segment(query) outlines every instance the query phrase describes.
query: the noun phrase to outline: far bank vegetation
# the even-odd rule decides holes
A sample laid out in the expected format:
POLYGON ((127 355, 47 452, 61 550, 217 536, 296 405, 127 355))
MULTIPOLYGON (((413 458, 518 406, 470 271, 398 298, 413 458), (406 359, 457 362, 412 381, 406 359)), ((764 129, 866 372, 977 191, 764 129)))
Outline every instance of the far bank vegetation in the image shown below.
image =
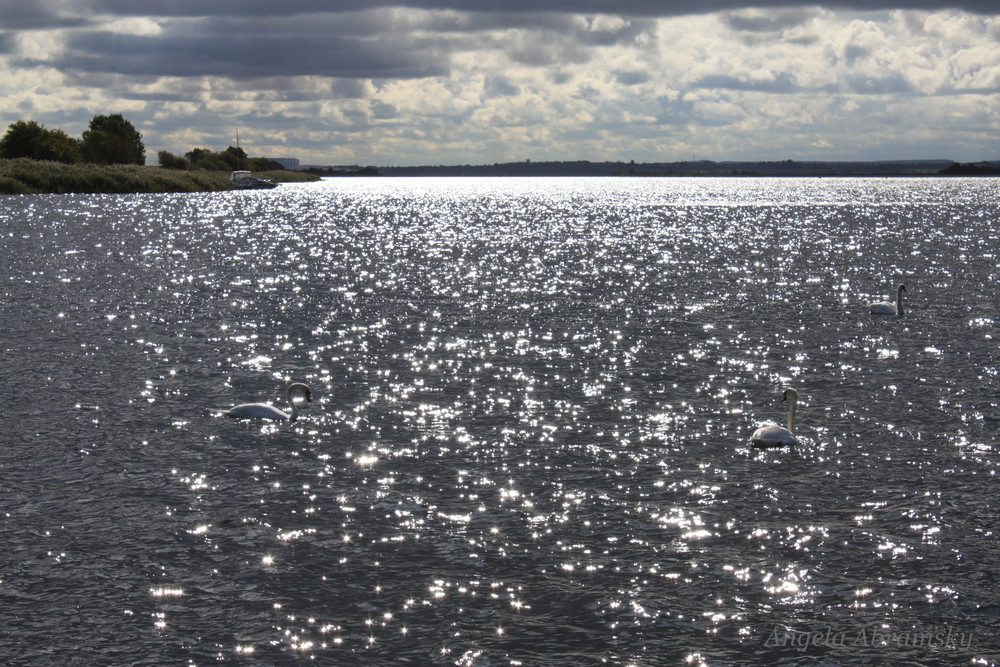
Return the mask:
POLYGON ((0 158, 12 159, 21 158, 70 164, 132 164, 143 165, 145 161, 145 149, 140 134, 129 121, 120 114, 94 116, 80 139, 75 139, 60 129, 50 130, 35 121, 20 120, 12 123, 0 141, 0 158))
POLYGON ((228 172, 186 171, 175 171, 134 164, 118 164, 106 165, 35 160, 27 158, 0 159, 0 194, 29 194, 52 193, 57 194, 136 193, 207 192, 228 190, 232 188, 228 172))
POLYGON ((195 148, 180 157, 165 150, 157 152, 158 164, 165 169, 182 170, 227 171, 240 170, 247 170, 258 172, 283 171, 284 167, 279 163, 263 157, 249 157, 243 149, 230 146, 224 150, 217 152, 203 148, 195 148))
POLYGON ((157 154, 161 168, 145 167, 145 150, 140 133, 120 114, 94 116, 87 130, 78 140, 59 129, 48 129, 35 121, 21 120, 12 123, 0 141, 0 194, 73 193, 203 192, 232 189, 229 173, 237 168, 263 172, 256 175, 279 181, 301 181, 318 180, 316 176, 284 171, 281 165, 265 158, 250 158, 242 149, 230 147, 220 152, 197 148, 179 157, 162 150, 157 154))

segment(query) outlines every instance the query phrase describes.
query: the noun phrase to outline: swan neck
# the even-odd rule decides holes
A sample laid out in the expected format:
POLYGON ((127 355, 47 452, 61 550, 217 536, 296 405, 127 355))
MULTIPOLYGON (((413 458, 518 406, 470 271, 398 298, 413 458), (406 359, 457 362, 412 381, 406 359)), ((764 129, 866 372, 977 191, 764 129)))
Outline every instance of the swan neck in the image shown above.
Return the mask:
POLYGON ((308 389, 302 383, 292 383, 286 389, 286 400, 290 408, 288 415, 288 420, 290 423, 296 421, 298 416, 298 411, 295 396, 297 393, 301 393, 305 396, 308 396, 308 389))
POLYGON ((794 431, 794 422, 796 413, 797 405, 797 399, 794 395, 790 399, 789 412, 788 416, 787 429, 790 433, 794 431))

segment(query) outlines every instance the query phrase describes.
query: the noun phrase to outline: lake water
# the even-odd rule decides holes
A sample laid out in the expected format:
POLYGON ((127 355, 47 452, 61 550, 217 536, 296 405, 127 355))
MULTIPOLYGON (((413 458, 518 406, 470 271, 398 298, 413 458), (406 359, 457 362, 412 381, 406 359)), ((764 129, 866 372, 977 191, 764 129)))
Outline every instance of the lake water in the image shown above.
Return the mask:
POLYGON ((2 240, 0 526, 0 662, 9 665, 171 664, 708 665, 995 664, 1000 654, 1000 450, 1000 268, 1000 180, 991 179, 396 179, 339 179, 260 192, 124 196, 25 196, 0 198, 2 240), (283 403, 290 380, 310 384, 313 399, 294 424, 229 420, 224 410, 246 400, 283 403), (795 448, 753 449, 748 437, 759 424, 786 420, 783 387, 799 390, 795 448), (866 303, 892 297, 899 281, 907 284, 902 317, 869 316, 866 303))

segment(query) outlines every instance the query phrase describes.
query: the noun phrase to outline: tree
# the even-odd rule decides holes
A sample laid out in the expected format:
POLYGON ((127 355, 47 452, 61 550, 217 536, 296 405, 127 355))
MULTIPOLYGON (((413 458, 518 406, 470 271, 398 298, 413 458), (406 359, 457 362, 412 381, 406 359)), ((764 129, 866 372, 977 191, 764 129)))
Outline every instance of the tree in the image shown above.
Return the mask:
MULTIPOLYGON (((254 157, 250 158, 243 149, 230 146, 220 152, 216 152, 203 148, 195 148, 184 154, 190 169, 199 169, 215 171, 232 170, 270 171, 283 169, 282 165, 266 158, 254 157)), ((161 159, 161 166, 167 166, 161 159)))
POLYGON ((23 157, 35 159, 39 159, 38 154, 43 143, 46 131, 43 126, 34 121, 19 120, 10 125, 5 135, 0 141, 0 157, 9 158, 19 158, 23 157))
POLYGON ((82 161, 80 142, 63 131, 57 129, 48 131, 47 142, 47 150, 51 160, 66 163, 77 163, 82 161))
POLYGON ((92 119, 88 130, 83 133, 81 147, 85 161, 103 164, 145 164, 145 150, 140 134, 129 121, 125 120, 121 114, 97 115, 92 119))
POLYGON ((190 163, 195 164, 213 155, 213 150, 202 148, 195 148, 183 155, 190 163))
POLYGON ((262 157, 257 157, 255 158, 249 158, 249 168, 254 171, 282 171, 285 169, 283 165, 270 159, 262 157))
POLYGON ((48 130, 35 121, 19 120, 9 126, 8 131, 0 141, 0 158, 25 158, 73 163, 80 161, 80 149, 77 141, 61 130, 48 130))
POLYGON ((190 164, 190 168, 195 169, 215 171, 219 171, 231 169, 220 157, 217 153, 205 148, 195 148, 184 154, 190 164))
POLYGON ((220 153, 220 157, 228 164, 230 168, 234 170, 241 169, 249 169, 247 161, 248 157, 246 152, 241 148, 235 148, 230 146, 220 153))
POLYGON ((165 150, 161 150, 157 154, 159 165, 166 169, 174 169, 183 170, 188 168, 188 161, 183 157, 175 155, 165 150))

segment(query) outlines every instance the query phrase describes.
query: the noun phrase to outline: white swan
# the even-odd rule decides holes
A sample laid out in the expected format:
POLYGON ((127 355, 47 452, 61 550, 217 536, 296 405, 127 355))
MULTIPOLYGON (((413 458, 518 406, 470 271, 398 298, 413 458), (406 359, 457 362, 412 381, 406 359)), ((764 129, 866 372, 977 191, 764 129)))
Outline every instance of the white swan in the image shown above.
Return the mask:
POLYGON ((902 294, 906 289, 904 284, 899 284, 897 292, 895 304, 887 301, 877 302, 869 304, 870 313, 874 314, 895 315, 899 315, 903 314, 902 301, 902 294))
POLYGON ((789 400, 789 409, 787 429, 776 425, 769 425, 760 427, 752 434, 751 439, 752 444, 758 447, 777 447, 796 444, 797 440, 792 433, 797 404, 798 395, 796 390, 792 388, 785 388, 781 401, 789 400))
POLYGON ((248 403, 235 406, 226 413, 228 417, 243 418, 296 421, 298 414, 295 398, 300 393, 307 402, 311 402, 311 393, 309 387, 302 383, 291 383, 286 390, 286 399, 290 406, 290 412, 287 413, 269 404, 259 403, 248 403))

